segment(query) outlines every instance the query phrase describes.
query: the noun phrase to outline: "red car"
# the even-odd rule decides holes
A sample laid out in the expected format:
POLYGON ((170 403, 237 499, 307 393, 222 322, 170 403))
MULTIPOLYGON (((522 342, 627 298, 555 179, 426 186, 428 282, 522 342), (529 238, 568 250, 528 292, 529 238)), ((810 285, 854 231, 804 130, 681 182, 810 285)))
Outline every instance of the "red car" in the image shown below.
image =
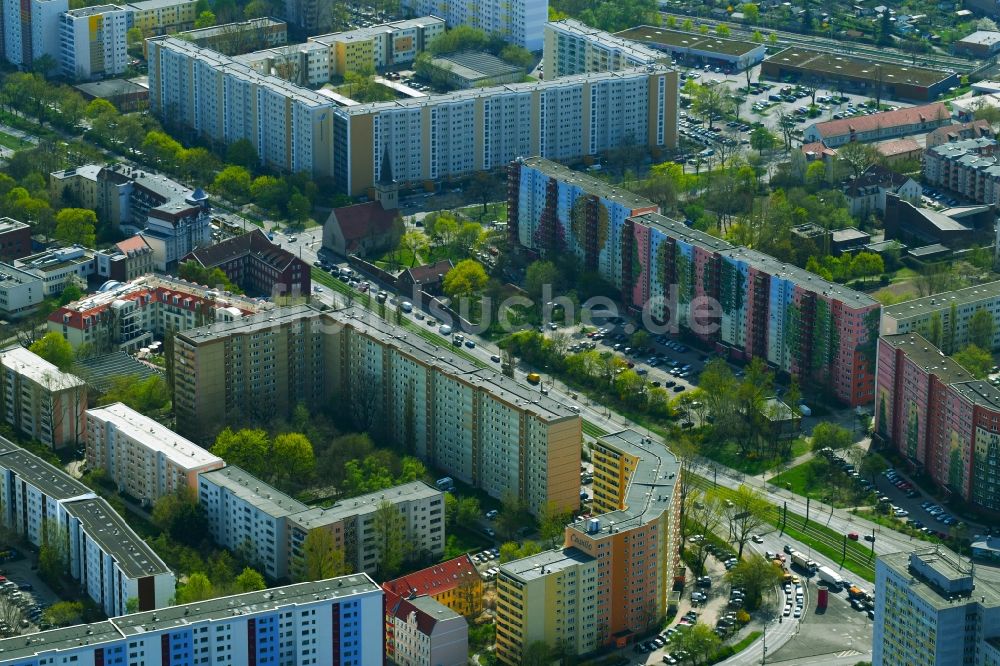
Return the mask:
POLYGON ((847 533, 847 537, 851 540, 856 541, 858 541, 859 537, 858 533, 854 532, 847 533))

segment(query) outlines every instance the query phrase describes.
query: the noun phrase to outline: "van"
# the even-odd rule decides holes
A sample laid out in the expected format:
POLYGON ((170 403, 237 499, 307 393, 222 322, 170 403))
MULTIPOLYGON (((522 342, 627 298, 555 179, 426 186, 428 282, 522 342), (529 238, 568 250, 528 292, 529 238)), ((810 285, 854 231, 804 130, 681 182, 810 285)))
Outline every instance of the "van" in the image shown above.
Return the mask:
POLYGON ((403 301, 400 305, 400 310, 405 313, 410 313, 413 309, 413 304, 408 301, 403 301))
POLYGON ((435 485, 437 489, 446 492, 454 490, 454 480, 450 477, 444 477, 435 481, 435 485))
POLYGON ((532 372, 527 375, 527 381, 532 384, 536 384, 540 383, 541 378, 539 374, 532 372))

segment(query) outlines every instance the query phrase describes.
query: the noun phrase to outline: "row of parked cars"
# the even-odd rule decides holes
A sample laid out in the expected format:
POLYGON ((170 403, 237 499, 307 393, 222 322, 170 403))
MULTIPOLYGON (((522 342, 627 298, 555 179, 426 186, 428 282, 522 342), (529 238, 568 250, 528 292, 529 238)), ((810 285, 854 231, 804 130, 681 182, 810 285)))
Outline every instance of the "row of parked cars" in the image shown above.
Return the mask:
POLYGON ((32 624, 37 625, 44 629, 49 627, 42 620, 46 606, 39 603, 34 599, 31 593, 33 586, 27 583, 15 583, 0 574, 0 593, 5 596, 21 610, 22 617, 18 626, 12 626, 13 619, 9 617, 0 622, 0 634, 7 636, 15 635, 32 624))

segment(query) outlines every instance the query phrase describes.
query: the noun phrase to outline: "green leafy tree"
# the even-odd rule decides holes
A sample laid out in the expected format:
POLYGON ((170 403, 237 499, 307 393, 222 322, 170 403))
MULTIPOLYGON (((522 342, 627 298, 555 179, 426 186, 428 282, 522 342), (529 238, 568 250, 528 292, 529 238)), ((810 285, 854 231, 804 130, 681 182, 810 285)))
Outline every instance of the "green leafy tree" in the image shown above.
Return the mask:
POLYGON ((75 601, 60 601, 53 604, 42 613, 45 621, 55 627, 60 627, 78 624, 81 622, 84 610, 83 603, 75 601))
POLYGON ((243 203, 249 199, 251 192, 252 177, 249 171, 241 166, 231 165, 220 171, 213 181, 213 187, 221 194, 235 203, 243 203))
POLYGON ((748 609, 753 610, 759 606, 764 592, 776 585, 783 573, 781 568, 758 554, 752 554, 742 560, 726 574, 728 580, 735 586, 744 587, 746 594, 746 605, 748 609))
POLYGON ((176 542, 193 547, 199 547, 207 535, 208 523, 204 508, 199 502, 195 491, 187 487, 182 487, 175 492, 164 496, 157 500, 153 507, 152 518, 154 524, 176 542))
POLYGON ((835 450, 847 448, 853 443, 852 438, 851 431, 845 428, 830 422, 820 422, 814 428, 812 434, 812 448, 817 451, 828 447, 835 450))
POLYGON ((296 190, 290 195, 287 206, 289 219, 294 222, 301 223, 307 220, 311 214, 312 205, 308 197, 296 190))
POLYGON ((140 379, 134 375, 119 375, 111 378, 109 387, 101 397, 100 404, 111 404, 120 402, 145 415, 155 418, 164 414, 169 408, 171 404, 171 393, 166 381, 160 375, 154 375, 144 379, 140 379))
POLYGON ((189 575, 186 583, 177 590, 176 597, 177 604, 184 604, 207 600, 215 596, 214 586, 209 578, 205 573, 200 572, 196 572, 189 575))
POLYGON ((742 13, 748 22, 753 23, 757 23, 760 17, 759 6, 753 3, 744 3, 741 8, 742 13))
POLYGON ((289 195, 288 184, 284 180, 271 176, 260 176, 252 182, 250 190, 253 201, 262 208, 272 213, 279 213, 287 203, 289 195))
POLYGON ((196 284, 217 288, 237 294, 243 293, 238 286, 229 280, 228 276, 219 268, 206 268, 193 259, 179 264, 178 275, 183 279, 196 284))
POLYGON ((719 37, 727 37, 731 35, 730 29, 728 26, 722 23, 718 23, 716 27, 715 32, 719 37))
POLYGON ((87 247, 94 247, 96 243, 96 235, 97 219, 96 214, 93 210, 80 208, 65 208, 56 213, 56 224, 55 237, 68 244, 75 244, 87 247))
POLYGON ((278 463, 279 470, 274 471, 276 476, 294 479, 304 479, 310 477, 315 467, 316 462, 312 443, 303 433, 285 433, 276 436, 273 441, 272 452, 268 457, 273 461, 278 463))
POLYGON ((737 490, 731 501, 732 505, 726 505, 726 517, 728 521, 732 542, 738 546, 738 557, 742 558, 744 548, 750 537, 758 531, 766 522, 767 514, 772 508, 763 494, 760 490, 742 484, 737 490))
POLYGON ((234 579, 234 585, 236 593, 243 593, 267 589, 266 581, 261 573, 254 569, 246 566, 241 573, 234 579))
POLYGON ((698 622, 680 634, 675 642, 677 649, 685 651, 690 654, 690 659, 695 663, 702 663, 717 652, 721 645, 721 639, 712 628, 705 624, 698 622))
POLYGON ((851 272, 855 275, 866 279, 880 275, 885 271, 884 260, 879 254, 871 252, 859 252, 854 257, 851 263, 851 272))
POLYGON ((257 476, 265 477, 270 470, 272 462, 269 458, 271 446, 267 433, 261 429, 242 429, 235 431, 227 427, 217 437, 211 452, 225 460, 229 464, 238 466, 257 476))
POLYGON ((541 545, 534 541, 529 540, 519 544, 518 542, 509 541, 502 544, 499 549, 500 550, 499 561, 504 563, 532 556, 542 551, 541 545))
POLYGON ((301 582, 321 580, 348 574, 352 571, 346 562, 343 548, 337 547, 333 534, 329 529, 319 528, 310 531, 302 542, 302 556, 292 565, 296 581, 301 582))
POLYGON ((406 522, 398 507, 386 500, 378 505, 374 514, 372 530, 377 548, 377 567, 380 579, 387 580, 396 576, 399 572, 410 551, 411 545, 406 536, 406 522))
POLYGON ((46 518, 41 525, 42 541, 38 551, 38 571, 42 578, 52 587, 61 588, 61 578, 67 573, 69 565, 69 540, 68 535, 62 528, 57 520, 53 518, 46 518))
POLYGON ((69 370, 74 363, 75 357, 71 344, 65 339, 61 333, 54 331, 50 331, 30 346, 29 350, 63 371, 69 370))
POLYGON ((970 344, 958 352, 953 355, 953 359, 970 373, 975 379, 985 379, 988 375, 993 363, 992 355, 988 352, 974 344, 970 344))
POLYGON ((426 235, 418 230, 411 230, 406 232, 401 236, 399 244, 400 249, 406 251, 410 258, 410 267, 414 266, 422 254, 426 253, 429 248, 429 243, 426 235))
POLYGON ((242 167, 246 169, 251 170, 258 166, 260 161, 256 150, 252 142, 247 139, 240 139, 228 145, 226 151, 226 156, 225 160, 228 164, 242 167))
POLYGON ((451 298, 470 297, 481 293, 488 281, 488 277, 482 264, 474 260, 468 259, 458 263, 445 275, 443 283, 443 291, 451 298))
POLYGON ((501 508, 496 522, 500 536, 510 538, 521 528, 532 524, 532 518, 526 501, 522 499, 513 493, 505 493, 501 501, 501 508))
POLYGON ((210 27, 216 25, 216 17, 214 13, 209 10, 204 10, 196 18, 194 24, 195 29, 210 27))
POLYGON ((562 283, 562 275, 560 271, 552 261, 541 260, 532 262, 528 267, 525 275, 524 286, 530 297, 538 301, 542 298, 545 285, 549 285, 552 294, 559 293, 562 283))
POLYGON ((989 350, 993 348, 993 341, 995 329, 994 319, 991 313, 986 308, 980 308, 975 311, 969 320, 968 327, 969 332, 968 337, 970 344, 974 345, 983 350, 989 350))
POLYGON ((540 535, 543 541, 548 541, 552 547, 556 547, 560 543, 565 532, 566 525, 573 521, 573 517, 571 512, 561 512, 557 510, 550 504, 543 506, 538 518, 540 535))

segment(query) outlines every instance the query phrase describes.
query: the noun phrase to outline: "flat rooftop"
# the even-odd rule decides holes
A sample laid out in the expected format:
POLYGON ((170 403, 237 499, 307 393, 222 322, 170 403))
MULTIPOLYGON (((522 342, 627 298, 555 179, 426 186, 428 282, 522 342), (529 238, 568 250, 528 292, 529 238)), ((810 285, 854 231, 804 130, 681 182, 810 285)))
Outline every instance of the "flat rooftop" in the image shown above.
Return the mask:
POLYGON ((441 55, 432 59, 431 64, 436 67, 448 70, 459 76, 471 80, 511 75, 525 72, 523 68, 508 63, 489 53, 474 51, 463 51, 441 55))
POLYGON ((92 6, 75 9, 71 9, 66 12, 67 15, 73 17, 85 17, 99 15, 114 11, 124 11, 123 7, 107 4, 106 5, 92 6))
POLYGON ((0 217, 0 233, 6 233, 17 229, 28 228, 30 225, 8 217, 0 217))
POLYGON ((611 525, 617 531, 638 527, 658 518, 665 512, 671 510, 675 487, 679 480, 680 461, 664 444, 633 430, 625 430, 598 438, 598 445, 604 444, 634 457, 639 461, 629 480, 625 500, 625 509, 594 516, 599 522, 599 532, 588 533, 589 519, 575 522, 569 525, 572 529, 596 538, 610 534, 611 525))
POLYGON ((1000 298, 1000 281, 992 282, 916 299, 893 305, 883 307, 883 316, 899 320, 903 320, 913 317, 922 317, 937 311, 949 310, 953 304, 958 308, 988 300, 1000 298))
POLYGON ((74 87, 82 92, 95 98, 101 98, 108 99, 130 94, 141 94, 148 93, 148 87, 144 87, 130 80, 119 78, 77 84, 74 87))
POLYGON ((330 507, 323 508, 317 507, 311 508, 301 513, 290 516, 290 520, 306 529, 310 529, 339 521, 346 518, 375 512, 383 501, 389 501, 393 503, 433 498, 438 497, 443 499, 443 492, 432 487, 421 481, 417 481, 388 488, 375 492, 340 501, 330 507))
POLYGON ((531 157, 522 160, 522 164, 559 181, 574 185, 583 191, 633 209, 653 208, 658 209, 657 205, 649 200, 639 196, 620 186, 615 186, 603 180, 541 157, 531 157))
POLYGON ((88 415, 114 425, 118 431, 139 442, 145 447, 162 455, 184 469, 190 470, 213 464, 223 464, 222 459, 174 432, 165 426, 119 402, 104 407, 87 410, 88 415))
POLYGON ((98 544, 102 551, 113 557, 124 574, 131 578, 138 578, 172 572, 147 543, 140 538, 124 520, 102 497, 68 502, 64 505, 68 513, 78 519, 89 538, 98 544))
POLYGON ((284 517, 307 510, 308 506, 283 493, 234 464, 221 469, 201 474, 200 478, 231 491, 236 496, 267 514, 273 517, 284 517))
POLYGON ((578 565, 594 562, 595 558, 574 547, 551 550, 500 565, 501 573, 508 575, 524 582, 543 577, 553 572, 571 568, 578 565))
POLYGON ((740 57, 759 49, 765 48, 763 44, 720 37, 712 35, 704 35, 645 25, 636 27, 616 33, 615 36, 628 40, 674 49, 680 48, 729 56, 740 57))
POLYGON ((545 421, 556 421, 580 418, 566 404, 542 393, 539 389, 505 376, 495 369, 476 366, 453 352, 449 344, 434 345, 415 333, 380 318, 374 313, 359 306, 355 306, 333 311, 320 311, 309 305, 296 305, 245 317, 236 321, 214 323, 207 326, 178 333, 179 339, 194 346, 214 343, 230 335, 245 335, 268 330, 305 318, 312 320, 312 326, 334 325, 329 328, 348 327, 375 340, 396 351, 465 383, 490 393, 493 397, 545 421))
POLYGON ((189 4, 196 4, 196 0, 140 0, 126 5, 139 10, 153 10, 189 4))
POLYGON ((444 19, 433 16, 420 17, 335 33, 326 34, 309 37, 309 41, 316 41, 326 44, 331 44, 337 42, 345 42, 370 39, 374 36, 393 33, 397 31, 428 27, 434 25, 444 25, 444 19))
POLYGON ((904 84, 919 87, 929 87, 955 76, 954 72, 868 60, 857 57, 840 55, 806 49, 793 45, 767 58, 766 62, 832 77, 844 77, 874 81, 879 74, 884 84, 904 84))
POLYGON ((943 547, 922 549, 911 552, 897 552, 879 556, 877 561, 905 580, 904 584, 917 596, 937 610, 952 608, 963 603, 975 603, 985 608, 995 608, 1000 606, 1000 591, 995 584, 983 578, 975 576, 973 568, 969 562, 943 547), (956 600, 950 600, 946 591, 940 588, 928 577, 924 576, 911 565, 911 558, 915 558, 941 581, 958 581, 971 578, 975 588, 969 596, 959 595, 956 600))
POLYGON ((664 54, 635 41, 591 27, 578 20, 568 18, 546 24, 559 32, 564 32, 576 36, 585 38, 606 48, 623 53, 639 61, 654 62, 663 58, 664 54))
POLYGON ((7 440, 0 438, 4 442, 3 450, 0 450, 0 467, 10 471, 48 496, 56 500, 65 500, 82 497, 94 497, 93 491, 61 470, 7 440))
POLYGON ((59 651, 67 651, 121 640, 124 636, 110 620, 89 624, 82 624, 35 633, 8 638, 0 640, 0 660, 9 663, 22 659, 31 664, 37 663, 38 655, 59 651))
POLYGON ((286 22, 268 17, 263 17, 251 19, 246 21, 234 22, 202 28, 198 28, 177 33, 194 40, 207 39, 221 35, 232 35, 234 32, 238 34, 242 31, 246 30, 263 29, 287 26, 286 22))
POLYGON ((48 391, 57 390, 63 390, 85 385, 84 381, 74 375, 60 371, 58 367, 40 357, 24 347, 17 346, 0 352, 0 366, 10 369, 48 391))

